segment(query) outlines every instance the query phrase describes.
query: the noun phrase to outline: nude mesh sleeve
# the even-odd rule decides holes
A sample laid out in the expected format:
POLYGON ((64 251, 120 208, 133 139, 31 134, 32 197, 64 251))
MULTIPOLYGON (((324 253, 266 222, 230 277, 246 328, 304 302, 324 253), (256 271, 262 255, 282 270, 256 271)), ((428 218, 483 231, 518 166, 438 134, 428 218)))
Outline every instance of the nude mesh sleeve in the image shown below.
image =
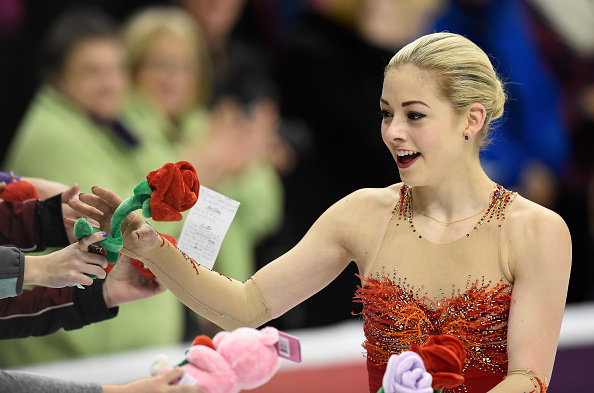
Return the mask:
POLYGON ((126 228, 123 234, 124 244, 123 253, 135 259, 142 261, 181 301, 195 312, 226 330, 232 330, 240 326, 257 327, 265 323, 271 319, 271 312, 253 278, 242 282, 225 276, 200 265, 180 251, 166 239, 159 237, 155 245, 149 248, 140 247, 132 240, 131 233, 141 225, 144 221, 138 217, 126 228))

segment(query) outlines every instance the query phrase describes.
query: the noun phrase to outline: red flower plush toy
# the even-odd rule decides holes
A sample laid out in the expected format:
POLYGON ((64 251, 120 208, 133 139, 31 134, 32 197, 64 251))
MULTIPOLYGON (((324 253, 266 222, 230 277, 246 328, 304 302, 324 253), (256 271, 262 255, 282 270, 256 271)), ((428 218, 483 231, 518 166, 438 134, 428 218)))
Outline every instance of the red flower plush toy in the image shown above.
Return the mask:
POLYGON ((411 344, 409 350, 415 352, 420 355, 426 367, 427 371, 432 375, 433 379, 432 387, 436 390, 444 388, 452 388, 460 385, 465 382, 462 375, 462 370, 466 356, 462 343, 456 338, 449 335, 444 334, 430 336, 424 345, 411 344))
POLYGON ((4 189, 0 193, 0 199, 11 201, 20 201, 22 202, 31 199, 40 199, 40 195, 34 186, 28 182, 20 180, 18 181, 15 180, 7 184, 4 189))
MULTIPOLYGON (((179 213, 191 208, 197 202, 200 186, 195 169, 190 163, 182 161, 175 164, 167 163, 157 170, 149 173, 146 178, 134 188, 134 195, 123 201, 113 214, 110 224, 112 234, 99 243, 105 251, 106 258, 111 264, 118 261, 123 242, 122 235, 120 227, 123 221, 132 211, 142 208, 143 217, 152 218, 156 221, 179 221, 184 217, 179 213)), ((93 227, 84 219, 80 217, 74 225, 74 234, 78 239, 99 230, 93 227)), ((139 261, 132 260, 132 263, 140 273, 149 278, 156 277, 139 261)), ((168 237, 171 242, 175 244, 175 239, 168 237)))
POLYGON ((182 220, 182 216, 180 212, 190 209, 197 201, 200 185, 195 171, 191 164, 183 161, 175 164, 168 163, 158 170, 151 172, 147 175, 147 179, 148 185, 152 191, 150 198, 150 206, 152 218, 156 221, 178 221, 182 220))

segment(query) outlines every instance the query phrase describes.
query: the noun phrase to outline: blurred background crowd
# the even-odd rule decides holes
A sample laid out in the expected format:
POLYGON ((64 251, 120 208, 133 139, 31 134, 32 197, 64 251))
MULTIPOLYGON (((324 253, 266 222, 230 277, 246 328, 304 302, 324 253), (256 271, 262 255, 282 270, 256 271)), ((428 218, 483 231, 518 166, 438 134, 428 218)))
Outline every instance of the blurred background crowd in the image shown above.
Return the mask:
MULTIPOLYGON (((384 187, 399 181, 397 168, 381 140, 379 106, 384 66, 398 49, 422 34, 445 30, 465 35, 484 49, 507 84, 510 102, 481 161, 492 179, 559 213, 566 220, 573 238, 573 266, 567 302, 594 300, 594 154, 589 150, 594 147, 594 4, 585 0, 231 0, 0 0, 0 158, 2 170, 70 185, 78 182, 85 193, 94 185, 109 188, 125 199, 146 175, 166 162, 189 161, 196 167, 201 183, 242 203, 221 250, 214 269, 241 281, 297 243, 314 221, 331 204, 360 187, 384 187)), ((49 336, 0 341, 0 368, 189 340, 199 333, 213 334, 217 328, 191 314, 172 294, 166 294, 124 306, 115 320, 49 336)), ((323 326, 355 317, 352 296, 359 282, 353 263, 329 287, 270 324, 284 330, 323 326)), ((157 224, 157 229, 176 237, 181 232, 181 223, 157 224)))

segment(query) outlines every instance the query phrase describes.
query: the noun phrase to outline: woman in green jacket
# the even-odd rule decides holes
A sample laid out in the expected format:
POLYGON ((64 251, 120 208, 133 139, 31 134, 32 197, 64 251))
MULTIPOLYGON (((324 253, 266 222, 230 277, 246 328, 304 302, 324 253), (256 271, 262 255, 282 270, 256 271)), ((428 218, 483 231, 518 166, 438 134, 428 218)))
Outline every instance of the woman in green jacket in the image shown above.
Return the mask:
POLYGON ((216 102, 212 111, 207 110, 204 103, 209 93, 211 78, 207 51, 199 27, 189 14, 177 7, 152 7, 144 10, 133 16, 123 29, 123 37, 130 59, 133 87, 125 106, 126 119, 137 129, 164 136, 179 159, 192 162, 202 184, 240 202, 240 207, 221 247, 216 264, 217 271, 236 279, 243 280, 248 278, 256 271, 255 250, 257 243, 277 229, 282 217, 282 183, 268 155, 277 136, 278 116, 270 103, 263 100, 255 101, 248 111, 240 105, 234 97, 226 96, 216 102))
MULTIPOLYGON (((151 171, 159 168, 166 162, 175 161, 177 156, 162 135, 149 129, 131 127, 119 115, 128 84, 126 57, 115 24, 102 15, 81 11, 65 15, 57 21, 48 37, 44 61, 45 83, 35 96, 10 146, 5 168, 25 176, 40 177, 71 185, 78 182, 81 192, 90 192, 91 187, 97 184, 108 184, 123 195, 131 194, 134 187, 151 171)), ((60 331, 50 337, 38 337, 2 342, 0 353, 0 367, 97 354, 149 346, 168 345, 179 341, 183 333, 183 306, 169 291, 158 296, 136 303, 124 305, 118 318, 101 324, 91 325, 77 331, 68 332, 60 331)), ((181 232, 181 223, 154 223, 160 231, 176 236, 181 232)))

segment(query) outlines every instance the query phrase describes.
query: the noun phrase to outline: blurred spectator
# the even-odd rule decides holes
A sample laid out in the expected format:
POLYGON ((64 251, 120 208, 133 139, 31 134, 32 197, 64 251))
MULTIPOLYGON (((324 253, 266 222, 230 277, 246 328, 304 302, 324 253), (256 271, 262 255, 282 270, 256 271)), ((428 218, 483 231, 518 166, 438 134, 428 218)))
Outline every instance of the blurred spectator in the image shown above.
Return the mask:
POLYGON ((570 136, 572 151, 568 164, 560 177, 560 194, 556 210, 564 219, 572 232, 573 254, 573 261, 567 301, 572 302, 587 300, 594 300, 594 246, 594 157, 591 150, 594 142, 594 3, 589 1, 575 0, 561 3, 548 0, 530 0, 533 32, 549 68, 560 85, 563 107, 563 117, 570 136))
POLYGON ((497 71, 507 82, 508 93, 511 99, 506 107, 506 116, 497 129, 491 143, 483 154, 482 161, 485 170, 493 179, 506 187, 518 191, 525 197, 554 210, 559 190, 558 179, 570 155, 570 149, 567 132, 561 118, 561 105, 558 85, 547 68, 536 42, 531 34, 532 27, 529 13, 525 2, 513 0, 450 0, 446 11, 434 24, 435 31, 448 31, 465 35, 499 61, 497 71))
POLYGON ((547 0, 513 1, 485 1, 459 0, 450 2, 449 10, 436 25, 438 30, 443 29, 466 35, 500 61, 499 73, 509 80, 508 87, 511 100, 507 108, 507 117, 500 126, 492 144, 485 153, 483 163, 494 179, 509 187, 517 190, 529 199, 553 209, 563 216, 572 234, 573 246, 573 261, 567 301, 572 302, 593 298, 594 260, 592 245, 593 233, 588 215, 591 192, 590 183, 594 173, 594 164, 591 153, 593 117, 588 115, 588 86, 593 84, 592 49, 594 45, 594 30, 591 22, 594 16, 592 3, 578 0, 562 3, 547 0))
MULTIPOLYGON (((10 141, 26 111, 41 82, 39 66, 41 62, 42 42, 53 22, 67 9, 77 5, 86 6, 90 4, 88 0, 55 0, 50 2, 25 0, 0 0, 0 52, 4 61, 0 61, 0 108, 3 108, 1 129, 5 144, 0 144, 0 163, 3 162, 10 141)), ((92 5, 102 9, 119 20, 130 14, 133 10, 152 4, 170 3, 170 0, 93 0, 92 5)))
MULTIPOLYGON (((282 115, 288 119, 298 119, 306 124, 309 129, 310 150, 300 156, 296 170, 285 178, 286 196, 285 223, 280 233, 270 242, 279 256, 301 238, 317 217, 333 203, 356 189, 368 187, 385 187, 400 180, 392 158, 380 137, 379 98, 381 94, 384 68, 394 52, 406 43, 427 31, 429 16, 438 11, 439 1, 324 0, 310 2, 309 8, 302 17, 301 24, 289 39, 281 53, 276 72, 281 98, 282 115), (388 172, 384 168, 395 168, 388 172)), ((350 298, 359 283, 356 265, 352 264, 334 282, 321 292, 273 322, 283 328, 326 325, 348 319, 354 309, 350 298)))
MULTIPOLYGON (((79 183, 81 191, 86 192, 95 184, 111 187, 124 197, 132 194, 133 189, 150 171, 160 167, 165 162, 175 160, 162 136, 147 130, 133 130, 117 117, 127 86, 126 59, 113 22, 102 14, 90 11, 73 11, 57 19, 47 39, 44 55, 44 85, 39 89, 10 147, 6 167, 22 175, 41 177, 67 184, 79 183)), ((15 366, 19 364, 102 353, 151 345, 163 345, 178 342, 182 334, 183 309, 181 302, 167 292, 159 296, 140 302, 123 306, 125 310, 120 318, 100 325, 92 325, 75 332, 60 332, 48 337, 17 340, 3 343, 0 353, 0 366, 15 366)), ((180 223, 157 223, 156 227, 161 231, 176 236, 181 228, 180 223)))
POLYGON ((279 29, 280 17, 275 13, 276 7, 274 1, 253 2, 249 3, 245 0, 176 0, 198 23, 203 31, 212 64, 212 95, 209 103, 215 113, 220 104, 224 108, 231 98, 239 106, 245 120, 262 123, 255 129, 260 129, 259 136, 251 136, 249 140, 260 141, 258 149, 264 149, 270 161, 281 175, 290 172, 295 164, 295 142, 286 131, 301 133, 300 128, 278 117, 278 96, 277 89, 271 74, 271 58, 278 39, 271 38, 279 29), (266 32, 254 33, 264 23, 275 26, 266 32), (244 23, 254 14, 264 15, 261 21, 256 21, 257 17, 252 17, 250 23, 244 23), (246 12, 252 9, 258 9, 252 13, 246 12))
POLYGON ((127 117, 136 128, 151 129, 167 137, 168 142, 179 158, 192 162, 197 170, 201 183, 241 202, 241 206, 226 236, 217 261, 217 271, 240 280, 247 279, 255 272, 254 247, 260 239, 273 231, 280 222, 282 205, 282 184, 267 157, 270 140, 275 137, 278 120, 276 112, 265 103, 256 102, 254 108, 242 108, 234 97, 224 96, 210 115, 200 100, 209 83, 203 43, 196 21, 180 8, 149 8, 134 16, 125 27, 124 36, 131 58, 135 91, 130 98, 127 117))
MULTIPOLYGON (((171 7, 147 8, 133 16, 124 28, 124 39, 130 56, 134 87, 126 106, 126 117, 134 127, 164 135, 176 157, 191 162, 197 170, 201 183, 241 203, 235 218, 226 235, 216 262, 217 271, 235 279, 246 280, 256 271, 255 248, 262 239, 275 231, 281 221, 283 200, 282 183, 269 157, 277 139, 278 114, 274 103, 262 97, 246 103, 228 91, 218 95, 211 111, 205 105, 213 81, 206 43, 195 20, 181 8, 171 7)), ((196 316, 189 315, 185 337, 194 337, 198 329, 189 322, 196 316)), ((199 320, 203 330, 213 328, 208 321, 199 320)), ((230 83, 243 83, 241 78, 230 83)))
POLYGON ((195 19, 200 26, 206 39, 206 44, 214 65, 216 75, 224 75, 229 65, 229 40, 234 27, 244 8, 246 0, 179 0, 179 2, 195 19))

